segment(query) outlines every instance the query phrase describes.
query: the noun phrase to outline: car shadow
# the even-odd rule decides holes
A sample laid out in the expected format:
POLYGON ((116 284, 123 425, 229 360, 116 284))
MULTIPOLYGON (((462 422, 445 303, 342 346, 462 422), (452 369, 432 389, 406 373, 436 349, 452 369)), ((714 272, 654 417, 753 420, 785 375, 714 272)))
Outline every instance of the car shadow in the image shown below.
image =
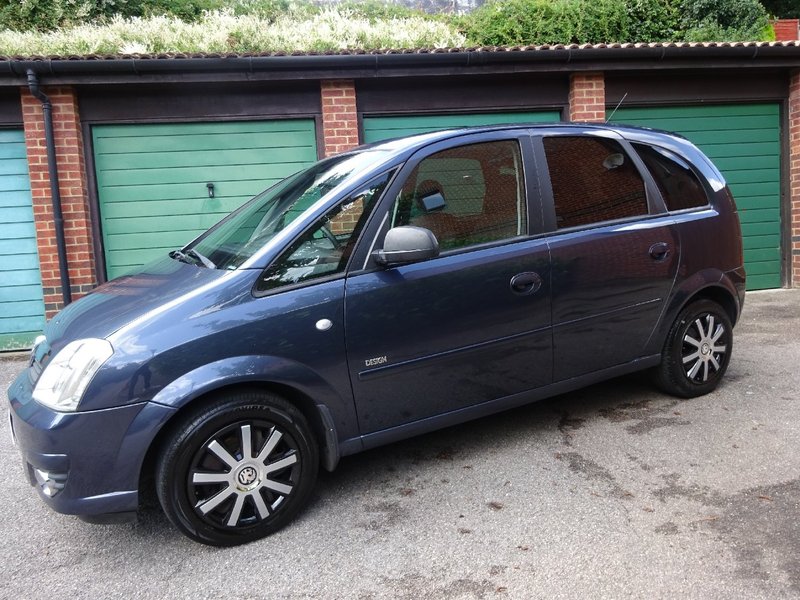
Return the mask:
MULTIPOLYGON (((530 439, 550 438, 556 451, 570 445, 572 436, 580 429, 604 420, 629 421, 633 433, 649 431, 648 420, 663 418, 658 414, 671 413, 680 400, 657 392, 645 374, 639 373, 614 379, 507 411, 342 458, 335 472, 321 471, 313 496, 299 519, 317 519, 326 512, 328 504, 364 491, 378 478, 387 477, 398 484, 439 461, 457 461, 465 468, 470 468, 470 462, 490 452, 501 454, 530 439)), ((152 541, 153 537, 162 538, 165 543, 176 534, 161 510, 152 486, 143 491, 136 533, 152 541)))

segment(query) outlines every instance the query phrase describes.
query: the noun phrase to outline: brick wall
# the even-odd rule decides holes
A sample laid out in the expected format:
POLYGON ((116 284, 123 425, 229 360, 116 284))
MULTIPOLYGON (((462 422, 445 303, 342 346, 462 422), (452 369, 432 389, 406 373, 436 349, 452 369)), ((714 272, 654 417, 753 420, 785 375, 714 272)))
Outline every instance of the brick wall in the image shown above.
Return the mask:
POLYGON ((606 117, 605 110, 605 82, 603 73, 578 73, 570 76, 569 106, 569 121, 604 122, 606 117))
POLYGON ((353 81, 349 80, 339 80, 335 81, 321 81, 321 88, 324 155, 329 156, 343 152, 359 145, 358 122, 356 104, 356 93, 353 81))
POLYGON ((800 39, 800 20, 796 19, 781 19, 772 22, 776 37, 776 41, 792 41, 800 39))
POLYGON ((789 152, 790 208, 790 258, 791 262, 790 271, 790 284, 794 287, 800 287, 800 70, 795 70, 791 76, 790 83, 789 108, 789 152))
MULTIPOLYGON (((54 132, 67 254, 72 296, 74 300, 84 295, 96 285, 96 281, 84 152, 75 90, 68 87, 53 87, 44 90, 52 102, 54 132)), ((23 119, 31 182, 31 188, 46 312, 48 318, 63 307, 63 301, 48 168, 42 105, 24 88, 21 93, 23 119)))

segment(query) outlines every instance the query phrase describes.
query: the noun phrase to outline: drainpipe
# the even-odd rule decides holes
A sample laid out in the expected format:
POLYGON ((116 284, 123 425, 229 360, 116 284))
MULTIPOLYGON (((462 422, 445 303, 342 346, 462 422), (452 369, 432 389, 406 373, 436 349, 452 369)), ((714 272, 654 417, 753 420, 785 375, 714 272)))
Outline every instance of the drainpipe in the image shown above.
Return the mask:
POLYGON ((38 77, 32 69, 27 69, 27 77, 30 93, 41 102, 44 122, 48 167, 54 218, 60 276, 63 301, 65 306, 72 302, 71 287, 68 269, 67 255, 61 199, 59 185, 52 115, 52 104, 48 96, 40 90, 38 77))

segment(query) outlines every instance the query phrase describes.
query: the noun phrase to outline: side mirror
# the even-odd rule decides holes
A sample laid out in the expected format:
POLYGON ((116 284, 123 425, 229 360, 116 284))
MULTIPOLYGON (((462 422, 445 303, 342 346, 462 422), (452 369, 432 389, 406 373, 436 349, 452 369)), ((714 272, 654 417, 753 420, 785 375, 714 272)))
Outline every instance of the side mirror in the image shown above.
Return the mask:
POLYGON ((439 244, 434 234, 429 230, 421 227, 411 226, 398 226, 389 230, 385 237, 383 249, 374 251, 371 255, 377 263, 383 266, 389 266, 420 261, 439 256, 439 244))

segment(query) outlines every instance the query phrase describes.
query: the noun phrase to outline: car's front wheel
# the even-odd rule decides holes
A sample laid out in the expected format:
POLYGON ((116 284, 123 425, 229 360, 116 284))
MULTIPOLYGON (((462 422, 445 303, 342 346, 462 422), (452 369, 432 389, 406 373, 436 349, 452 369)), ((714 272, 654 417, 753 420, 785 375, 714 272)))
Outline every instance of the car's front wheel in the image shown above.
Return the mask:
POLYGON ((248 391, 224 395, 186 416, 175 429, 162 450, 156 472, 156 488, 161 505, 171 522, 190 538, 209 545, 230 546, 249 542, 273 533, 288 523, 305 504, 313 488, 318 470, 318 450, 306 420, 299 410, 278 396, 256 391, 248 391))
POLYGON ((654 378, 656 383, 663 391, 684 398, 696 397, 713 391, 721 380, 728 366, 731 355, 733 341, 731 321, 725 310, 718 304, 710 300, 703 299, 692 303, 682 310, 675 321, 668 335, 662 354, 661 364, 654 369, 654 378))

